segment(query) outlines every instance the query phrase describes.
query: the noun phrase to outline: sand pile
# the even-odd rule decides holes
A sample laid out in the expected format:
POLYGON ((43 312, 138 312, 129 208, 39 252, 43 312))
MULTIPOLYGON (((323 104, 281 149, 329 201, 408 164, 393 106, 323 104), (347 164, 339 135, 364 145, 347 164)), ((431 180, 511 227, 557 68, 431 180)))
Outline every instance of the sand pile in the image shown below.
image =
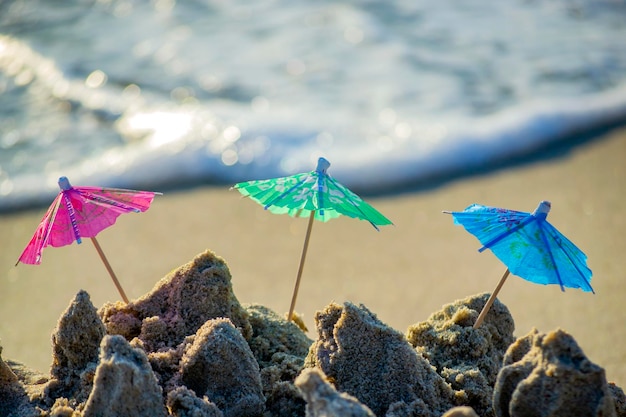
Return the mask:
POLYGON ((604 370, 587 359, 573 338, 561 329, 545 334, 534 331, 515 341, 514 322, 507 308, 497 300, 480 329, 471 328, 489 294, 479 294, 447 305, 423 322, 412 325, 404 335, 383 323, 363 305, 331 303, 315 315, 316 340, 309 339, 300 327, 261 305, 241 305, 232 290, 230 273, 225 261, 208 250, 162 279, 149 294, 127 304, 107 304, 96 310, 86 292, 80 290, 61 317, 52 337, 53 361, 49 375, 43 375, 0 356, 0 416, 22 417, 39 416, 120 416, 233 417, 312 416, 446 417, 597 416, 626 416, 626 400, 622 390, 606 381, 604 370))

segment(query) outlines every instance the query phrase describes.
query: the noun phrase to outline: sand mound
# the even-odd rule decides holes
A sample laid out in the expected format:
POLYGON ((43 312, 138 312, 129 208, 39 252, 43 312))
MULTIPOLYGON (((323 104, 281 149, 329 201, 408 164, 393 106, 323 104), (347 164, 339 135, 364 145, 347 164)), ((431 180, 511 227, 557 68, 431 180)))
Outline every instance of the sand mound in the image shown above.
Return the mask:
POLYGON ((311 341, 300 328, 264 306, 240 304, 232 290, 230 273, 225 261, 208 250, 166 276, 148 294, 127 304, 107 304, 97 311, 86 292, 80 291, 70 303, 52 334, 53 359, 49 375, 43 375, 0 356, 0 417, 79 416, 273 417, 300 416, 470 417, 575 416, 626 416, 626 398, 620 388, 606 382, 604 370, 590 361, 567 332, 558 330, 545 334, 534 331, 516 341, 513 335, 514 323, 508 309, 497 300, 481 328, 471 328, 489 294, 479 294, 444 306, 425 321, 411 326, 405 335, 384 324, 363 305, 331 303, 315 315, 316 339, 311 341))

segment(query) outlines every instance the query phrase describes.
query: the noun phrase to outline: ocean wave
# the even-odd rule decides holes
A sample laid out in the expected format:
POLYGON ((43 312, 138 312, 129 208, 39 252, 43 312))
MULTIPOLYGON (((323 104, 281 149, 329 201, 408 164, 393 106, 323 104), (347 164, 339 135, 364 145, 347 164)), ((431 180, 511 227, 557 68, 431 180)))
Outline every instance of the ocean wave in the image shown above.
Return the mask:
POLYGON ((418 3, 394 0, 384 6, 374 3, 281 1, 255 3, 253 9, 240 2, 202 4, 174 2, 71 2, 53 9, 44 2, 8 2, 1 6, 0 27, 0 212, 46 204, 57 191, 57 177, 67 175, 76 184, 159 190, 196 184, 230 184, 243 180, 275 177, 313 169, 319 155, 332 161, 331 174, 360 193, 379 193, 484 169, 536 153, 558 143, 574 143, 581 135, 626 121, 626 28, 623 24, 626 7, 621 3, 579 1, 577 8, 560 1, 544 4, 494 2, 460 8, 452 2, 418 3))

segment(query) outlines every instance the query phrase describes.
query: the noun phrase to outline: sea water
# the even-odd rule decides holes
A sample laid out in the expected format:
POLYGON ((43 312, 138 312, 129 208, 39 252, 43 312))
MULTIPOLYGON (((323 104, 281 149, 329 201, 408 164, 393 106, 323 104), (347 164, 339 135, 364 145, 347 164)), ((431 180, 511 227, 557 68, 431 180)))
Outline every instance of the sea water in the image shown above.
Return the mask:
POLYGON ((57 178, 65 174, 76 185, 95 185, 154 190, 200 183, 219 184, 281 176, 313 169, 319 155, 331 160, 330 175, 358 192, 373 193, 500 164, 541 150, 554 143, 573 141, 582 134, 626 121, 626 3, 622 0, 483 0, 475 3, 444 0, 327 1, 281 0, 95 0, 0 0, 0 211, 48 203, 58 190, 57 178))

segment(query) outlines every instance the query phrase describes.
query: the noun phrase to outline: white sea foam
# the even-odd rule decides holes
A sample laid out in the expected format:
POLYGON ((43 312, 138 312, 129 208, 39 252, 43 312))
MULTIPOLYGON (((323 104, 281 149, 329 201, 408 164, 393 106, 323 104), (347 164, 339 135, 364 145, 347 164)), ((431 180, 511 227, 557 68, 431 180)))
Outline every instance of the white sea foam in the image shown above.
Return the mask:
POLYGON ((616 2, 580 1, 575 8, 567 1, 540 3, 494 1, 461 7, 454 2, 313 2, 281 0, 277 1, 205 3, 164 2, 128 3, 103 1, 91 6, 69 3, 63 7, 36 1, 6 9, 0 20, 0 112, 0 210, 47 203, 57 191, 56 180, 64 174, 76 185, 102 185, 152 190, 201 182, 227 184, 250 179, 275 177, 313 169, 319 155, 332 162, 329 174, 360 192, 376 192, 484 168, 536 152, 556 142, 575 140, 580 134, 626 121, 626 5, 616 2))

